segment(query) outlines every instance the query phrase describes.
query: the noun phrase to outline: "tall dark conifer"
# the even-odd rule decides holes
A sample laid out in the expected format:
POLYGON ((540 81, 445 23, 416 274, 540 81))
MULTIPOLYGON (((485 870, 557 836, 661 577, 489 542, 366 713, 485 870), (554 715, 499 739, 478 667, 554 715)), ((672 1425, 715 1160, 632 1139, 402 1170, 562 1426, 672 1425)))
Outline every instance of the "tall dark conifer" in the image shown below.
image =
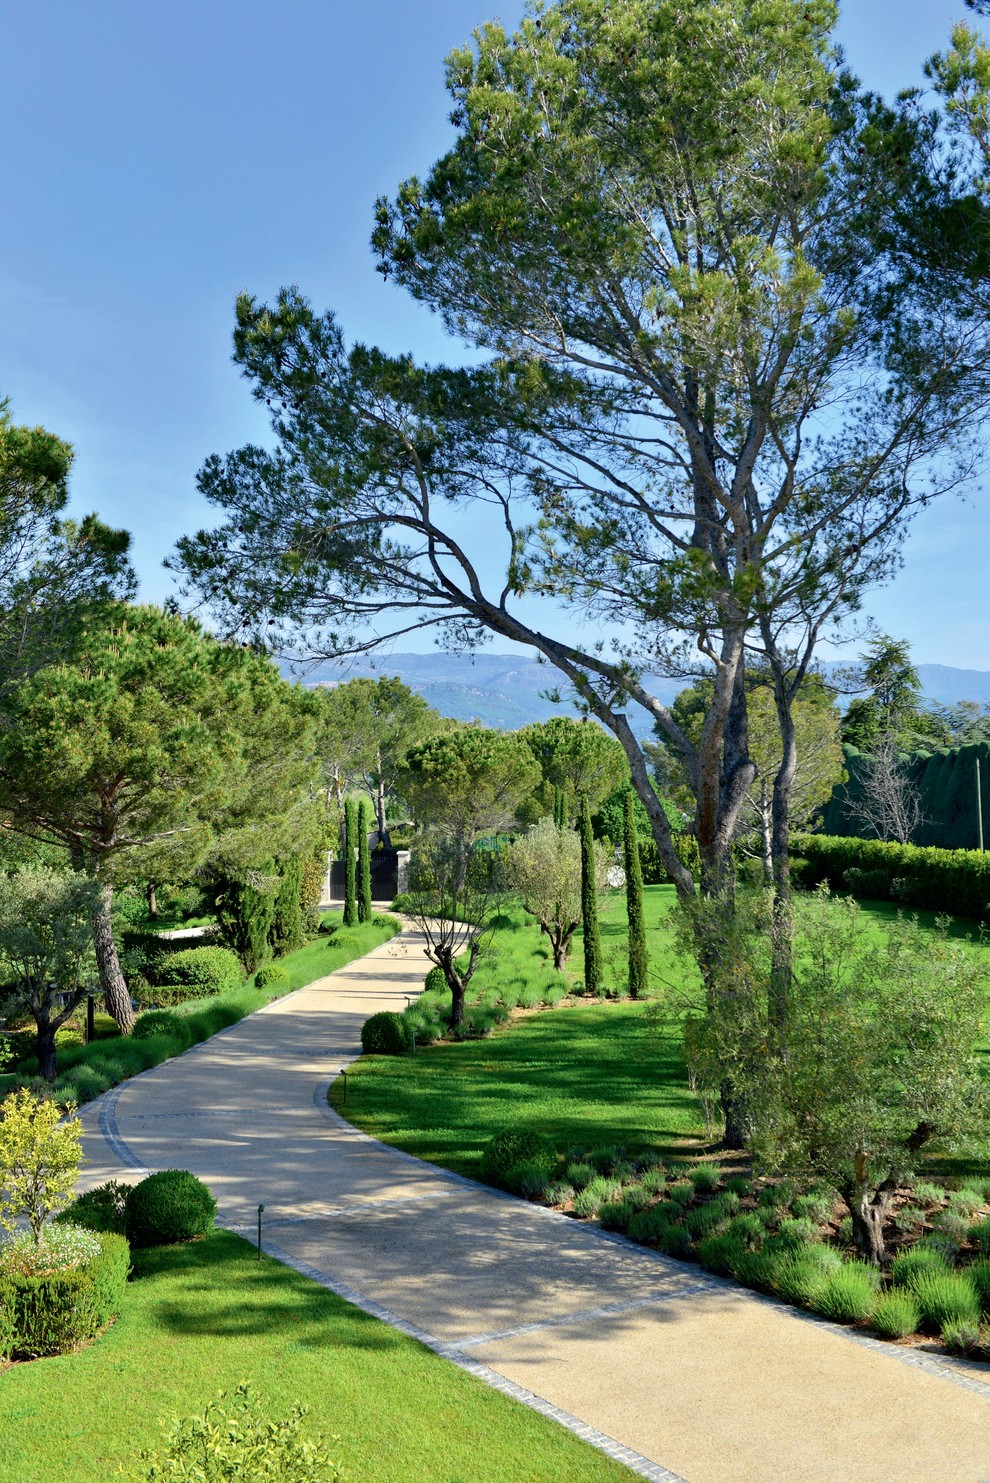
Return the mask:
POLYGON ((643 903, 643 882, 635 815, 633 791, 629 788, 624 798, 624 852, 628 929, 629 974, 628 982, 630 996, 637 999, 645 993, 648 981, 649 963, 643 903))
POLYGON ((582 794, 580 813, 581 862, 582 868, 582 917, 585 976, 585 987, 588 992, 596 992, 603 984, 604 972, 598 921, 597 880, 595 852, 590 809, 587 796, 582 794))
POLYGON ((345 883, 344 925, 349 926, 355 925, 358 920, 355 849, 358 828, 357 807, 357 799, 346 798, 344 808, 344 849, 345 883))
POLYGON ((373 816, 370 802, 363 798, 359 804, 357 812, 358 840, 358 890, 357 913, 359 922, 370 921, 372 914, 372 896, 369 839, 373 816))

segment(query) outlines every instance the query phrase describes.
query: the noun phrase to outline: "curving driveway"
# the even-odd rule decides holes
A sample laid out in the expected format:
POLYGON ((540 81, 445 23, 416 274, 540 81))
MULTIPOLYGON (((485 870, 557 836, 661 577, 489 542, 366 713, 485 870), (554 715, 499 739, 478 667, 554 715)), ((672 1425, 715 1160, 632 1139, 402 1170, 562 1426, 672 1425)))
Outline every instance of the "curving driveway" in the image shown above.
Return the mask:
POLYGON ((419 934, 409 930, 355 963, 269 1006, 177 1058, 135 1078, 83 1109, 87 1185, 181 1165, 207 1181, 219 1202, 221 1223, 253 1238, 260 1204, 264 1204, 265 1249, 501 1389, 575 1430, 646 1478, 706 1483, 844 1483, 863 1474, 888 1483, 986 1483, 990 1478, 990 1366, 967 1364, 853 1335, 625 1241, 427 1165, 357 1132, 326 1106, 327 1085, 359 1050, 360 1025, 375 1010, 399 1007, 422 987, 424 960, 419 934))

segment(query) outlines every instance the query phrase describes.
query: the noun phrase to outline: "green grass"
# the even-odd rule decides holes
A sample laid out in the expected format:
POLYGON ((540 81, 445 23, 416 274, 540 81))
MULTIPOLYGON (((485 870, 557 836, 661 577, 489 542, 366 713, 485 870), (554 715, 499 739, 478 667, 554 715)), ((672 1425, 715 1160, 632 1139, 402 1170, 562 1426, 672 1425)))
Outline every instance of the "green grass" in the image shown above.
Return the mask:
MULTIPOLYGON (((510 1125, 543 1131, 562 1152, 570 1145, 625 1144, 633 1152, 649 1146, 685 1158, 707 1137, 699 1104, 687 1086, 678 1026, 672 1024, 663 1032, 647 1032, 641 1003, 588 1000, 512 1021, 485 1039, 421 1047, 414 1058, 362 1057, 349 1073, 347 1115, 358 1127, 412 1154, 477 1178, 482 1147, 496 1132, 510 1125)), ((538 987, 554 976, 572 988, 584 982, 580 934, 564 975, 554 975, 538 928, 520 912, 510 914, 513 925, 498 933, 495 960, 477 971, 470 998, 503 996, 509 1004, 524 1003, 527 985, 538 987)), ((676 901, 672 886, 656 886, 643 892, 655 986, 698 984, 696 967, 679 954, 671 915, 676 901)), ((625 894, 616 891, 605 904, 600 925, 605 955, 625 942, 625 894)), ((957 1177, 986 1172, 990 1148, 978 1147, 971 1154, 934 1157, 929 1167, 957 1177)), ((862 907, 865 927, 879 935, 897 912, 888 903, 862 907)), ((954 924, 954 935, 967 936, 966 923, 954 924)), ((918 913, 922 925, 933 925, 934 916, 918 913)), ((984 954, 988 949, 974 940, 971 951, 984 954)), ((339 1107, 341 1092, 336 1085, 330 1095, 339 1107)), ((990 1043, 982 1049, 990 1073, 990 1043)))
MULTIPOLYGON (((348 1075, 347 1118, 359 1127, 401 1149, 477 1178, 482 1148, 497 1130, 512 1125, 544 1132, 563 1151, 569 1145, 624 1145, 632 1151, 650 1147, 687 1157, 705 1135, 697 1100, 687 1087, 679 1032, 675 1026, 658 1035, 645 1031, 643 1003, 586 1001, 519 1019, 486 1039, 421 1048, 414 1057, 361 1057, 348 1075)), ((508 968, 511 980, 530 975, 541 983, 547 975, 546 951, 537 928, 514 916, 514 926, 499 933, 496 963, 477 975, 479 993, 492 993, 508 968)), ((645 892, 652 949, 662 970, 674 947, 668 920, 674 896, 672 887, 652 887, 645 892)), ((607 904, 602 933, 605 944, 625 934, 624 898, 615 896, 607 904)), ((583 970, 579 944, 565 974, 568 981, 580 982, 583 970)), ((335 1085, 332 1095, 337 1106, 341 1093, 335 1085)))
POLYGON ((271 1414, 285 1413, 296 1400, 310 1408, 307 1430, 341 1437, 335 1454, 344 1464, 346 1478, 364 1483, 466 1483, 483 1475, 486 1483, 618 1483, 632 1475, 553 1423, 483 1385, 440 1357, 272 1259, 256 1260, 252 1248, 239 1238, 219 1231, 202 1243, 134 1253, 137 1280, 130 1284, 123 1316, 100 1340, 78 1354, 13 1366, 0 1377, 0 1483, 105 1483, 141 1449, 158 1441, 158 1417, 199 1411, 217 1392, 247 1380, 271 1414))

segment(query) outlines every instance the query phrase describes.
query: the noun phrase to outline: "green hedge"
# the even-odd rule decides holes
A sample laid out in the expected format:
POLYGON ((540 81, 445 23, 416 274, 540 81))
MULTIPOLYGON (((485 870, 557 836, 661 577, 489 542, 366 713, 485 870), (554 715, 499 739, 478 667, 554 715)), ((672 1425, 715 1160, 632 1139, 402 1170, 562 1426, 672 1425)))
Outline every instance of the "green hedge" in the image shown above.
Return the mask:
MULTIPOLYGON (((638 845, 644 885, 670 884, 670 877, 661 860, 658 848, 654 840, 640 840, 638 845)), ((691 872, 696 881, 700 875, 700 857, 695 836, 677 832, 673 836, 675 852, 678 858, 691 872)))
POLYGON ((14 1356, 33 1358, 61 1354, 96 1336, 102 1328, 119 1314, 130 1263, 130 1249, 125 1238, 108 1232, 99 1234, 100 1252, 82 1266, 40 1275, 6 1272, 0 1275, 0 1311, 6 1309, 13 1317, 10 1351, 14 1356))
POLYGON ((791 837, 791 851, 796 863, 795 878, 803 887, 812 888, 824 882, 834 891, 889 901, 908 907, 968 917, 977 921, 990 916, 990 854, 967 850, 951 850, 835 836, 802 834, 791 837))

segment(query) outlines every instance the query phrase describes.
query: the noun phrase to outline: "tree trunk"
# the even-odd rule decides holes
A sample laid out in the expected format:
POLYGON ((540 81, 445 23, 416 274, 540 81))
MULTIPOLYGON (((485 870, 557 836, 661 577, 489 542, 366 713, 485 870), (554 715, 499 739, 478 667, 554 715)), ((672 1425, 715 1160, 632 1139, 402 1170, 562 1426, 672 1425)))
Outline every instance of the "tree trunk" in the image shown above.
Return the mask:
POLYGON ((445 974, 452 997, 451 1018, 450 1023, 452 1030, 465 1022, 465 990, 455 971, 449 971, 445 970, 445 974))
POLYGON ((56 1030, 54 1025, 46 1020, 37 1024, 37 1047, 40 1076, 50 1083, 54 1083, 57 1077, 57 1055, 55 1037, 56 1030))
POLYGON ((100 902, 94 922, 94 944, 100 981, 108 1013, 112 1016, 122 1034, 129 1034, 134 1022, 134 1014, 128 989, 122 973, 113 934, 112 919, 113 886, 105 879, 101 884, 100 902))
POLYGON ((598 921, 598 907, 596 865, 590 810, 587 795, 582 795, 580 816, 581 886, 585 989, 590 993, 598 991, 605 980, 598 921))
MULTIPOLYGON (((891 1181, 884 1181, 871 1196, 869 1185, 861 1175, 848 1183, 843 1194, 851 1214, 854 1240, 861 1259, 874 1265, 882 1265, 886 1258, 884 1226, 894 1187, 891 1181)), ((856 1162, 858 1172, 863 1163, 862 1156, 858 1156, 856 1162)))
POLYGON ((147 902, 149 918, 153 920, 157 918, 158 914, 156 891, 156 886, 154 881, 148 881, 147 886, 147 902))
POLYGON ((765 779, 761 779, 761 790, 759 810, 760 824, 761 859, 765 884, 768 890, 772 888, 774 879, 772 839, 772 803, 765 779))
POLYGON ((628 948, 629 957, 628 982, 630 998, 637 999, 648 990, 649 962, 643 901, 643 884, 633 802, 634 796, 631 788, 626 791, 624 802, 624 847, 626 887, 628 948))
POLYGON ((770 994, 769 1011, 770 1024, 782 1048, 786 1045, 786 1038, 793 970, 793 936, 789 849, 790 794, 797 768, 796 733, 793 718, 790 688, 784 676, 779 674, 775 678, 775 691, 782 746, 782 760, 774 780, 772 802, 771 856, 773 885, 770 994))
POLYGON ((378 780, 376 794, 376 804, 377 826, 379 841, 386 849, 391 849, 391 843, 386 821, 386 792, 384 779, 380 776, 378 780))

